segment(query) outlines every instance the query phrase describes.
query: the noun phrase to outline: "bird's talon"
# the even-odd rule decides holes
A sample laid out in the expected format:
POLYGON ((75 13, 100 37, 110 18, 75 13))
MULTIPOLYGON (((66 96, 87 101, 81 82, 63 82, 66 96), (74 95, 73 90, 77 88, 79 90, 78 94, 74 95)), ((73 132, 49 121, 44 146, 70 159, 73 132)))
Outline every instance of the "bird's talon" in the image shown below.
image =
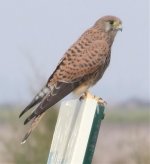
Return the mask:
POLYGON ((79 99, 80 101, 85 99, 87 95, 86 93, 83 93, 81 97, 79 99))
POLYGON ((107 105, 107 102, 101 98, 91 94, 88 92, 87 92, 83 93, 83 94, 79 99, 80 101, 85 99, 86 98, 91 98, 96 100, 98 104, 103 106, 107 105))
POLYGON ((98 104, 103 106, 107 105, 107 102, 101 98, 97 98, 97 102, 98 104))

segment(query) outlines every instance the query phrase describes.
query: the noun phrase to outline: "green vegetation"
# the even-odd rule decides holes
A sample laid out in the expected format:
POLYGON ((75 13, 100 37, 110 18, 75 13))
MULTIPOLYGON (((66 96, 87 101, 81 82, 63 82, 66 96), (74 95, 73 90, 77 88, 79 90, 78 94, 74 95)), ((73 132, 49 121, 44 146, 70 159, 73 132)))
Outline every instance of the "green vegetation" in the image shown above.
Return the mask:
POLYGON ((4 135, 4 137, 0 137, 4 144, 8 155, 8 158, 6 158, 6 161, 13 161, 14 164, 35 164, 33 163, 39 164, 46 163, 48 157, 48 153, 49 151, 52 138, 56 121, 57 115, 58 114, 57 110, 52 110, 47 112, 47 115, 43 118, 38 126, 31 134, 31 135, 25 144, 21 145, 21 140, 22 138, 25 134, 29 127, 25 127, 18 117, 19 113, 18 110, 14 110, 8 111, 1 110, 0 119, 3 118, 1 122, 4 124, 8 124, 10 123, 11 128, 10 126, 11 131, 8 133, 12 136, 10 137, 9 135, 7 139, 4 135))
POLYGON ((125 108, 109 109, 107 111, 107 107, 106 106, 105 113, 105 122, 114 123, 128 123, 132 124, 131 123, 135 124, 142 123, 149 123, 150 119, 150 109, 146 108, 125 108))
MULTIPOLYGON (((0 135, 0 139, 6 149, 1 153, 0 151, 0 155, 7 153, 7 157, 5 154, 5 161, 16 164, 41 164, 46 163, 54 130, 55 125, 58 112, 53 109, 48 111, 41 121, 38 127, 34 131, 29 138, 25 144, 21 145, 20 143, 22 138, 27 130, 29 125, 25 126, 23 125, 23 121, 26 116, 21 119, 17 118, 20 112, 18 109, 14 108, 15 109, 0 109, 0 128, 4 129, 0 135)), ((128 125, 134 125, 138 124, 143 125, 143 124, 147 125, 149 122, 149 115, 150 110, 146 109, 136 108, 137 109, 129 108, 107 109, 106 106, 105 113, 105 118, 102 124, 119 125, 123 124, 128 125)), ((142 164, 141 160, 144 161, 144 164, 148 164, 149 160, 150 160, 147 152, 143 148, 144 143, 138 141, 138 144, 132 142, 133 151, 130 155, 130 158, 137 164, 142 164)), ((117 164, 121 163, 124 164, 129 162, 125 159, 119 158, 113 162, 117 164)), ((144 147, 145 148, 148 143, 144 147)))

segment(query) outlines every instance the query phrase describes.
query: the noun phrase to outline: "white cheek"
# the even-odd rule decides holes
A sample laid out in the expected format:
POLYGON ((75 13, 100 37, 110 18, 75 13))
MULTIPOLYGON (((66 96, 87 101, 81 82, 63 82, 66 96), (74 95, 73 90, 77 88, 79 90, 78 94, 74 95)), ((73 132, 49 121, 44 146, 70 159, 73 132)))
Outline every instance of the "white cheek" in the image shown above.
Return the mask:
POLYGON ((111 27, 112 26, 108 23, 106 23, 105 30, 106 32, 110 31, 111 27))

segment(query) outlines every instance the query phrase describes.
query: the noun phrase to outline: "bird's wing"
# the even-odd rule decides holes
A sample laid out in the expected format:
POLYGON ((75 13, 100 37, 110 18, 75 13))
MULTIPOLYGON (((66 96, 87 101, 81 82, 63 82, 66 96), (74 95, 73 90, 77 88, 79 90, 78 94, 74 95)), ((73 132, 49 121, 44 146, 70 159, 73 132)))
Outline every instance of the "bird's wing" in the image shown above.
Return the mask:
POLYGON ((61 82, 56 86, 59 87, 53 90, 53 94, 50 93, 44 98, 36 109, 36 110, 32 112, 30 116, 28 117, 27 118, 24 122, 24 124, 27 124, 32 118, 36 118, 44 112, 49 108, 55 104, 60 100, 70 93, 71 92, 78 86, 78 82, 74 83, 75 84, 69 83, 63 83, 61 82))
POLYGON ((38 91, 38 93, 29 104, 24 110, 20 113, 19 118, 26 112, 31 108, 41 102, 42 100, 46 95, 47 94, 50 92, 50 88, 46 86, 44 86, 40 91, 39 93, 38 91))
POLYGON ((68 83, 76 81, 84 76, 94 72, 102 65, 104 64, 107 56, 109 52, 109 48, 107 43, 105 41, 97 40, 95 41, 94 41, 89 45, 81 50, 74 50, 75 45, 70 49, 67 52, 65 56, 52 75, 49 79, 48 81, 48 85, 50 85, 52 81, 59 81, 63 82, 68 83))
POLYGON ((73 55, 66 55, 59 65, 57 67, 47 84, 51 89, 52 86, 51 86, 54 81, 56 82, 54 87, 53 87, 53 91, 46 95, 42 100, 40 104, 25 121, 24 124, 28 123, 30 120, 34 118, 34 119, 40 115, 53 105, 63 98, 71 92, 81 84, 85 76, 89 75, 95 72, 99 67, 105 63, 106 58, 108 51, 108 46, 105 42, 97 40, 95 41, 94 41, 86 48, 81 52, 75 56, 73 55))
MULTIPOLYGON (((49 80, 48 80, 47 84, 42 88, 32 100, 29 104, 30 105, 26 106, 24 110, 23 109, 19 116, 19 118, 25 113, 33 107, 41 102, 47 94, 49 94, 52 90, 49 86, 48 88, 48 84, 49 80)), ((52 75, 51 75, 49 79, 51 79, 51 78, 55 72, 59 67, 59 64, 63 61, 64 57, 60 60, 60 61, 52 75)))

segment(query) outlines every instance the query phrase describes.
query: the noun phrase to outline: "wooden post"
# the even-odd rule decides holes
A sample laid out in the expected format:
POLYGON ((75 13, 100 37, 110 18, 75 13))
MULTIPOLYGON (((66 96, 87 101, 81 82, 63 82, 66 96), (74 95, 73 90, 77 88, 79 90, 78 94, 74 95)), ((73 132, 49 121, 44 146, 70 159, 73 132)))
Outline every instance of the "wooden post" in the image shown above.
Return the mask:
POLYGON ((97 104, 97 101, 94 99, 86 99, 81 101, 77 100, 72 100, 63 102, 61 105, 58 118, 56 125, 51 147, 48 159, 47 164, 91 164, 92 159, 95 148, 98 135, 101 122, 101 121, 104 117, 104 107, 97 104))

